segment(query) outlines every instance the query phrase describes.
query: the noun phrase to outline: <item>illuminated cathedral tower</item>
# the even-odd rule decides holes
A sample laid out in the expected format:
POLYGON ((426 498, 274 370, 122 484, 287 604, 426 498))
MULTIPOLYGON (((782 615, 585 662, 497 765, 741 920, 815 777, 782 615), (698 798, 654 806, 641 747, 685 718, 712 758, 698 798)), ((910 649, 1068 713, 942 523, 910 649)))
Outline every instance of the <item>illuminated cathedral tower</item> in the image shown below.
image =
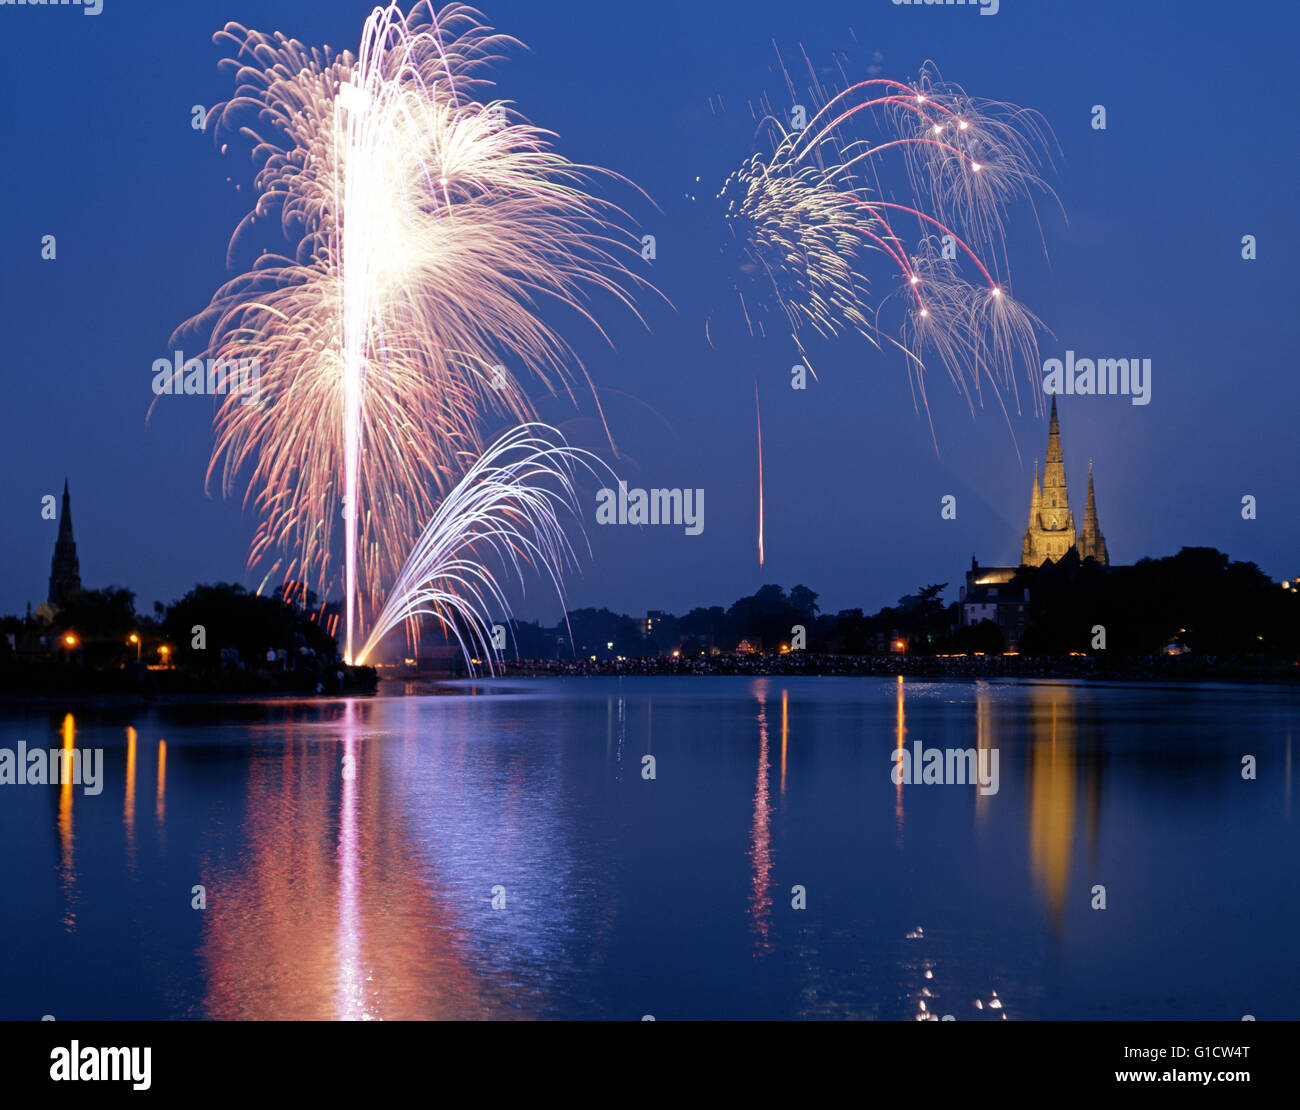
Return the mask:
POLYGON ((73 533, 68 485, 65 480, 56 544, 52 560, 49 584, 49 604, 57 608, 82 589, 79 573, 79 565, 73 533))
POLYGON ((1050 418, 1048 449, 1040 489, 1037 459, 1035 463, 1030 514, 1022 549, 1022 565, 1040 566, 1049 560, 1055 562, 1077 545, 1077 553, 1082 560, 1091 557, 1104 565, 1109 561, 1104 538, 1098 526, 1091 468, 1083 537, 1078 536, 1072 512, 1069 505, 1055 396, 1053 396, 1050 418))

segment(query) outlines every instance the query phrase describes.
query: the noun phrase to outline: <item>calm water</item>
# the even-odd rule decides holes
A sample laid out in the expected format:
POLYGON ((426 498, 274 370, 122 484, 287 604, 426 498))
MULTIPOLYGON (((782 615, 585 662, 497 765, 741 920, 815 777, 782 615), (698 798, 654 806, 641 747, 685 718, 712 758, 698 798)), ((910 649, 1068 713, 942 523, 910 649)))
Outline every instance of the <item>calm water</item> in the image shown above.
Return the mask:
POLYGON ((146 711, 12 712, 0 719, 0 746, 105 748, 104 791, 89 797, 80 787, 0 786, 0 938, 5 954, 0 1019, 271 1018, 920 1018, 951 1013, 958 1020, 1300 1017, 1300 838, 1293 808, 1300 691, 1239 687, 1095 687, 1057 683, 943 683, 884 679, 613 678, 477 683, 444 696, 158 708, 146 711), (999 792, 981 796, 972 785, 894 785, 889 754, 900 744, 999 750, 999 792), (1241 758, 1257 757, 1258 779, 1242 780, 1241 758), (1105 884, 1107 909, 1093 910, 1093 884, 1105 884), (655 756, 655 780, 641 777, 644 755, 655 756), (792 908, 792 887, 804 887, 807 909, 792 908), (206 909, 191 908, 197 884, 206 888, 206 909))

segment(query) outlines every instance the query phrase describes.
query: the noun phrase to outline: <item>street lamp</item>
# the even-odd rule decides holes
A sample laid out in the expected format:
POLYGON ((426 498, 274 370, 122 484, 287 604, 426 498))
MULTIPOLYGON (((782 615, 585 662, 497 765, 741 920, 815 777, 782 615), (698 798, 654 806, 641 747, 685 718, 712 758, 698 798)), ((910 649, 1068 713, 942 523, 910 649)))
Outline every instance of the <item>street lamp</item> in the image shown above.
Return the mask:
POLYGON ((142 644, 141 639, 138 634, 133 632, 128 637, 128 642, 136 646, 137 650, 137 662, 141 662, 141 656, 142 644))
POLYGON ((162 645, 159 648, 159 652, 161 657, 163 666, 166 667, 169 663, 170 646, 162 645))

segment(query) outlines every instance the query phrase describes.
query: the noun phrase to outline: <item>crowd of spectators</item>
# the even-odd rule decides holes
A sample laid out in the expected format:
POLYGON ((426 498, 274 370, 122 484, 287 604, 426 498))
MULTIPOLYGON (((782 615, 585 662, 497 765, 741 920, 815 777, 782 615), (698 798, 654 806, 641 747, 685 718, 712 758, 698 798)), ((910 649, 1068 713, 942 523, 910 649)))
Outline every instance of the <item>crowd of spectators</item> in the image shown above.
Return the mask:
POLYGON ((837 655, 802 652, 770 653, 723 653, 712 654, 651 656, 639 658, 510 660, 507 664, 505 674, 538 676, 681 675, 891 675, 949 677, 1052 677, 1103 679, 1121 681, 1231 678, 1267 680, 1300 679, 1296 665, 1267 664, 1245 658, 1222 659, 1208 656, 1164 655, 1113 657, 1102 655, 1023 655, 1009 654, 933 656, 900 654, 878 655, 837 655))

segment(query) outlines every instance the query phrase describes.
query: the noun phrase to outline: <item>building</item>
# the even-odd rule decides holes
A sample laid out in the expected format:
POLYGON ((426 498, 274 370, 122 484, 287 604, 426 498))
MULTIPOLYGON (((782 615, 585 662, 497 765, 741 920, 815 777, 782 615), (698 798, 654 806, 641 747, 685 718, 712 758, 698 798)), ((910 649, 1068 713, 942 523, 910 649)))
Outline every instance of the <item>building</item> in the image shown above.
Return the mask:
POLYGON ((57 537, 51 567, 48 603, 54 609, 65 604, 67 600, 82 590, 70 509, 70 496, 66 478, 57 537))
POLYGON ((1007 650, 1015 651, 1029 621, 1030 592, 1028 588, 1018 588, 1010 585, 1020 567, 980 567, 976 559, 972 556, 971 567, 966 576, 966 582, 960 592, 960 627, 978 626, 984 619, 993 622, 1001 633, 1007 650))
POLYGON ((1102 565, 1108 565, 1107 547, 1098 523, 1091 461, 1083 533, 1078 533, 1068 497, 1055 395, 1053 396, 1050 417, 1048 445, 1041 486, 1039 480, 1038 463, 1035 459, 1030 513, 1022 547, 1022 565, 1040 566, 1049 561, 1056 562, 1073 548, 1081 560, 1092 558, 1102 565))
POLYGON ((636 620, 638 631, 643 635, 649 636, 653 635, 657 627, 661 626, 670 615, 664 611, 658 610, 648 610, 646 617, 636 620))
POLYGON ((1053 396, 1050 416, 1047 454, 1040 484, 1038 464, 1035 460, 1029 520, 1023 539, 1021 565, 981 567, 973 556, 960 597, 960 626, 970 627, 989 619, 1001 632, 1008 650, 1015 650, 1029 622, 1030 590, 1011 585, 1021 567, 1040 567, 1049 562, 1055 563, 1073 551, 1080 561, 1091 558, 1103 566, 1110 566, 1106 542, 1098 524, 1093 473, 1090 461, 1087 498, 1082 532, 1078 531, 1068 497, 1056 400, 1053 396))

